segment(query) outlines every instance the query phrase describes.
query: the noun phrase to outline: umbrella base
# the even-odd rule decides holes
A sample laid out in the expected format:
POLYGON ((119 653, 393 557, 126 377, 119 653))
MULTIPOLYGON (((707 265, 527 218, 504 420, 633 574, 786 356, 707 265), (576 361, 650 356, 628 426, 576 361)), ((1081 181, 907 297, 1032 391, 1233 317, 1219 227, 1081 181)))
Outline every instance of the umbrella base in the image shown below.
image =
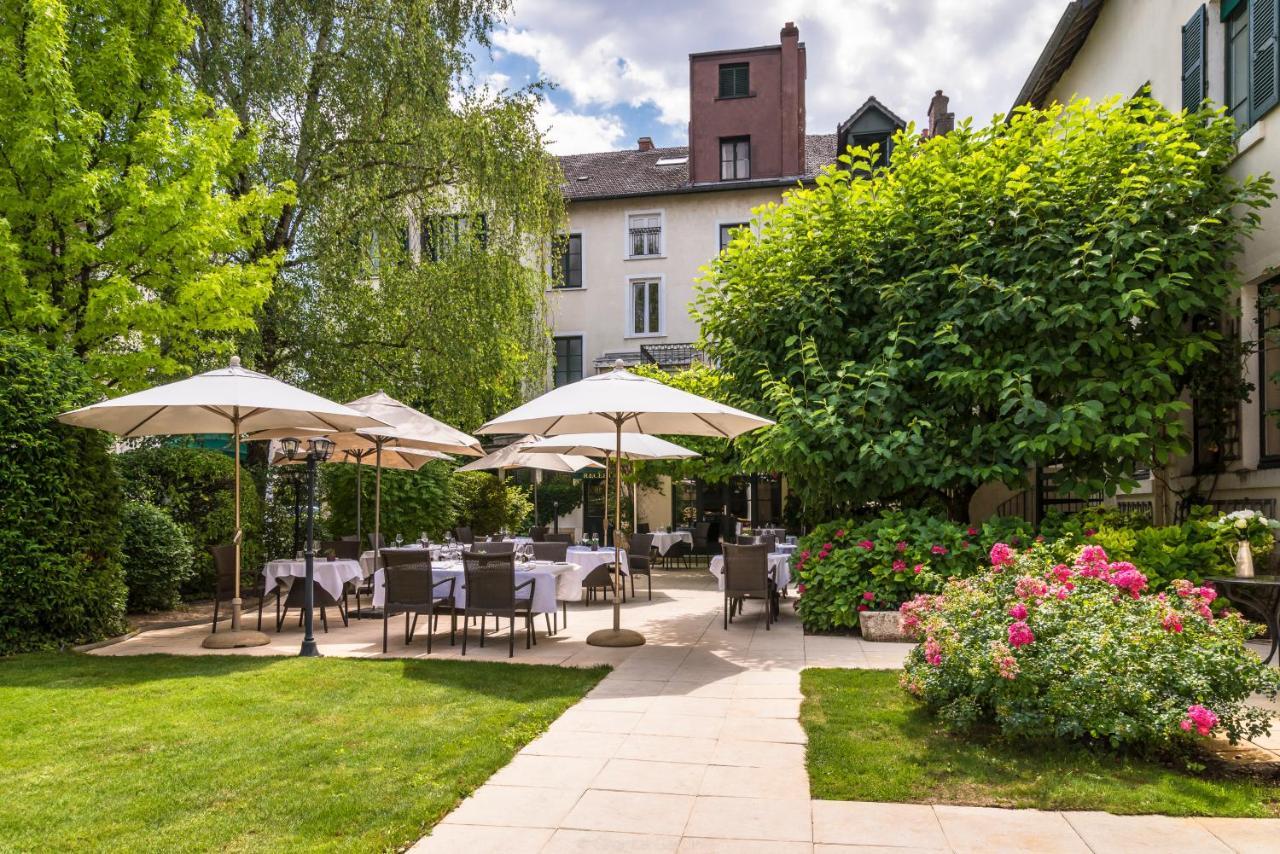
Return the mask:
POLYGON ((597 630, 591 633, 585 640, 588 645, 603 647, 631 647, 645 644, 645 637, 638 632, 627 629, 610 629, 597 630))
POLYGON ((258 630, 230 630, 208 634, 202 643, 203 647, 209 649, 228 649, 263 646, 270 643, 270 638, 264 633, 258 630))

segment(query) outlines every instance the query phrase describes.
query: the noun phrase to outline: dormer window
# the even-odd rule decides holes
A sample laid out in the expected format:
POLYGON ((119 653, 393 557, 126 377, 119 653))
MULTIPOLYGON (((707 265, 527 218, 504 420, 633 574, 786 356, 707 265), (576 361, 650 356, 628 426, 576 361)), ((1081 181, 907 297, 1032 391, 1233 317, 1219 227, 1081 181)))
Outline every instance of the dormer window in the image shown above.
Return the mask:
POLYGON ((719 98, 736 98, 750 96, 749 63, 731 63, 719 65, 719 98))

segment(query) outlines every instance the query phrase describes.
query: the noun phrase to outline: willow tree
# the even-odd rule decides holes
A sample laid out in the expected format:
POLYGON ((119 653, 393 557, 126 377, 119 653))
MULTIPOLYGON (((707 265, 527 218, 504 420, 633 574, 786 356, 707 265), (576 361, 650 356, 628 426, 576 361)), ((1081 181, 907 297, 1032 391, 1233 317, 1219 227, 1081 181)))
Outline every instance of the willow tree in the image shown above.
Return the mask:
MULTIPOLYGON (((859 151, 760 217, 758 237, 744 231, 715 262, 697 310, 708 347, 739 396, 757 395, 777 424, 751 451, 766 468, 780 468, 815 513, 869 501, 942 499, 961 518, 976 487, 991 480, 1019 484, 1030 466, 1060 464, 1063 489, 1086 493, 1132 483, 1136 468, 1157 466, 1189 448, 1182 397, 1203 365, 1224 349, 1212 319, 1226 308, 1240 283, 1229 259, 1258 224, 1257 211, 1272 198, 1270 178, 1236 180, 1227 171, 1235 153, 1234 126, 1219 113, 1171 113, 1147 97, 1121 102, 1061 105, 926 141, 905 133, 896 140, 891 168, 872 171, 872 153, 859 151)), ((1239 397, 1239 380, 1224 373, 1222 381, 1239 397)))
POLYGON ((122 392, 132 390, 164 377, 182 374, 230 349, 230 339, 252 327, 254 314, 267 298, 278 255, 261 240, 261 223, 276 218, 288 197, 287 182, 268 192, 249 176, 233 196, 221 189, 233 175, 246 174, 256 153, 253 134, 230 110, 218 110, 178 72, 179 55, 194 40, 193 20, 179 0, 19 0, 4 4, 0 16, 0 252, 0 326, 40 340, 51 349, 67 348, 84 360, 95 379, 122 392))
POLYGON ((496 92, 471 85, 471 49, 487 47, 489 34, 507 4, 501 1, 419 2, 408 0, 188 0, 202 24, 186 66, 196 84, 236 112, 246 127, 262 127, 261 157, 240 176, 236 186, 293 184, 297 199, 263 230, 262 252, 282 251, 286 258, 247 352, 265 371, 306 381, 311 388, 344 400, 380 388, 451 422, 471 426, 519 398, 523 381, 543 375, 547 362, 542 296, 549 274, 543 251, 563 218, 558 166, 545 151, 533 118, 541 89, 496 92))

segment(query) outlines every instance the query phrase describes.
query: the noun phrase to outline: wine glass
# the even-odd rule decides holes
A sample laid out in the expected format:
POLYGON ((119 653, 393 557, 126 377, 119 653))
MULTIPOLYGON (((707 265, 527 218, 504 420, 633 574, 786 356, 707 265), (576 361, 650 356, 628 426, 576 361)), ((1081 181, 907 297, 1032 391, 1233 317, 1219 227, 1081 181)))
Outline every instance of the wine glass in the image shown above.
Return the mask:
POLYGON ((402 534, 398 533, 397 534, 394 541, 397 548, 401 547, 403 543, 403 538, 402 534))

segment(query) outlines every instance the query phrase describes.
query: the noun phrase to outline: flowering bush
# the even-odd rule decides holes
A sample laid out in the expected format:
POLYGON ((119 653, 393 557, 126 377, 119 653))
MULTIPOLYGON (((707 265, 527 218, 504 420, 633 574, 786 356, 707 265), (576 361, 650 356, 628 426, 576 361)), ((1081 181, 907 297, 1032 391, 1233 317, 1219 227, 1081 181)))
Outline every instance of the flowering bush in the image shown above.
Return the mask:
POLYGON ((1127 561, 1112 561, 1100 545, 1080 547, 1069 563, 1058 563, 1043 545, 1019 552, 998 544, 990 551, 991 564, 982 575, 949 581, 939 594, 922 594, 901 606, 904 622, 923 642, 908 655, 903 685, 959 731, 981 723, 995 725, 1004 735, 1107 742, 1114 747, 1166 747, 1183 739, 1223 732, 1233 741, 1267 732, 1270 714, 1245 702, 1254 692, 1276 697, 1280 676, 1242 645, 1257 629, 1234 613, 1212 611, 1217 594, 1211 586, 1180 580, 1169 589, 1156 591, 1143 571, 1127 561))
POLYGON ((1250 509, 1243 509, 1223 515, 1207 524, 1221 541, 1232 544, 1248 540, 1255 553, 1267 554, 1274 548, 1276 530, 1280 528, 1280 521, 1270 519, 1250 509))

